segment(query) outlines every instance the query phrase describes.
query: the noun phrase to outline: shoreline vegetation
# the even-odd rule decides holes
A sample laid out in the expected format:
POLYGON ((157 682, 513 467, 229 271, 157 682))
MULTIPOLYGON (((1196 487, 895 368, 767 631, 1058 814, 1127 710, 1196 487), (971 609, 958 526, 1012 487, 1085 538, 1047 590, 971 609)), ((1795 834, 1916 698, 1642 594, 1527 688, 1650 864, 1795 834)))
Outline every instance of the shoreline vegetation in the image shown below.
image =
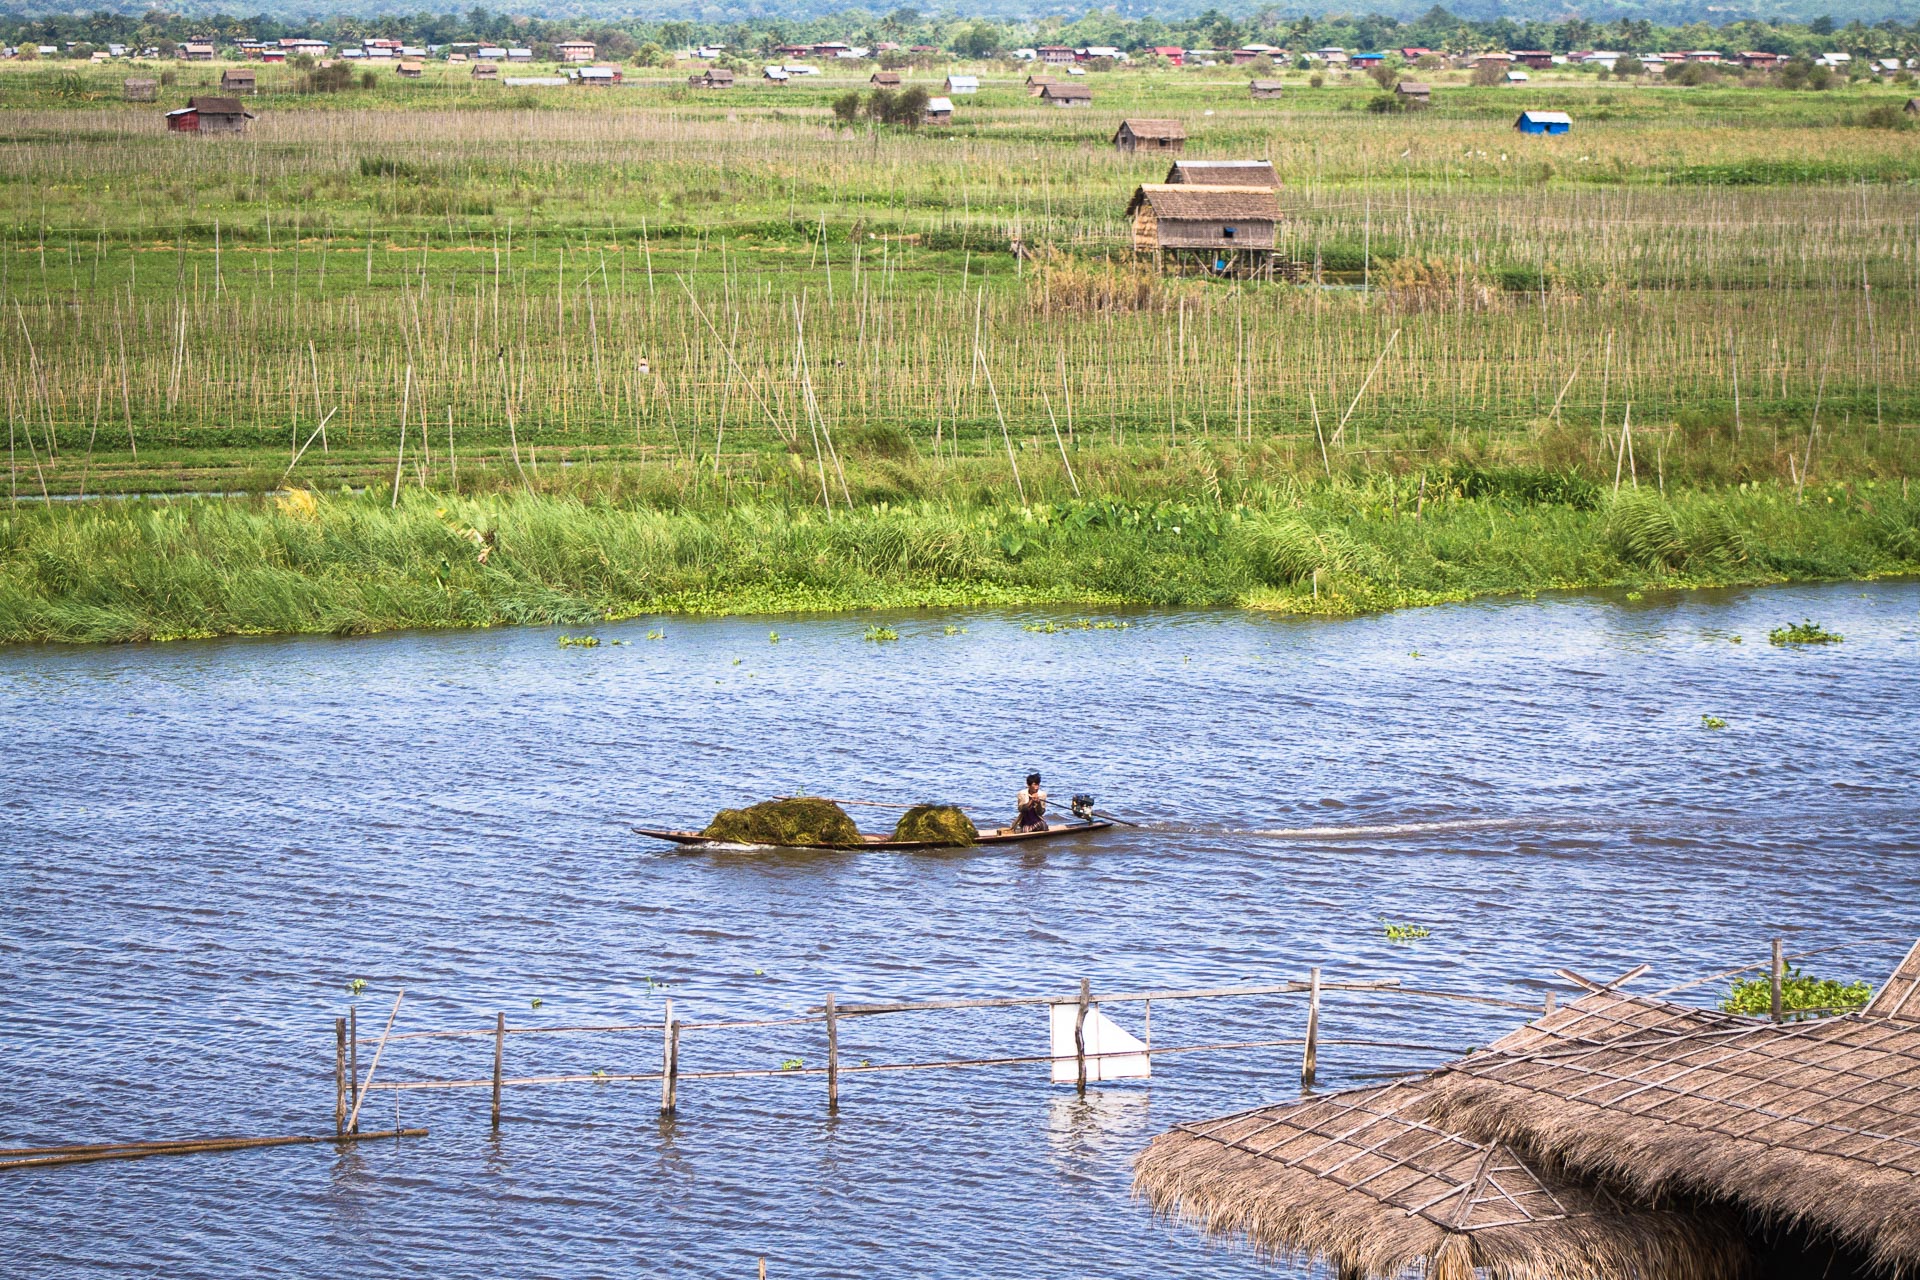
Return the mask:
POLYGON ((1920 572, 1920 503, 1901 481, 1764 482, 1691 489, 1602 485, 1573 471, 1453 463, 1416 472, 1319 477, 1221 471, 1248 460, 1193 449, 1142 483, 1143 461, 1083 449, 1077 471, 1085 496, 1031 468, 1027 506, 985 488, 980 463, 849 467, 847 501, 808 506, 797 476, 787 500, 749 499, 692 487, 687 476, 609 468, 532 487, 455 495, 421 487, 324 493, 301 489, 241 498, 136 499, 17 507, 0 513, 0 643, 121 642, 259 634, 355 634, 399 629, 592 624, 657 613, 746 614, 1026 605, 1223 607, 1338 616, 1497 595, 1580 588, 1676 588, 1864 578, 1920 572), (1091 482, 1109 471, 1134 479, 1096 494, 1091 482))

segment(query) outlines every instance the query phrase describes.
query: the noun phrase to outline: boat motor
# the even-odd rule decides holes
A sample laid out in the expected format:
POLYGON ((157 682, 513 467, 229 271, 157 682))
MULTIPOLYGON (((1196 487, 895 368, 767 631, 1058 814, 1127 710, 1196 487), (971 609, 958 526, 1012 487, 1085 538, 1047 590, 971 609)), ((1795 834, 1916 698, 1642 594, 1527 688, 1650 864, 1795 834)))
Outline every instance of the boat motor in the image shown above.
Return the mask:
POLYGON ((1071 798, 1070 807, 1074 816, 1084 822, 1092 822, 1095 818, 1094 808, 1095 800, 1091 795, 1083 794, 1076 794, 1071 798))

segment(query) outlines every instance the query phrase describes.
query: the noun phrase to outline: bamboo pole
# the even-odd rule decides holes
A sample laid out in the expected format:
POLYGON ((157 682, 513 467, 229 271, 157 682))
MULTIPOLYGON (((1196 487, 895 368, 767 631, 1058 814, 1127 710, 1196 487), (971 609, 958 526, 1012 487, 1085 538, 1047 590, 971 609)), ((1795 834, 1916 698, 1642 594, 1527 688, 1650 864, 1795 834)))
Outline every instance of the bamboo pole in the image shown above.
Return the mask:
POLYGON ((282 1137, 187 1140, 88 1147, 60 1147, 41 1149, 45 1153, 0 1160, 0 1169, 49 1166, 159 1156, 242 1150, 290 1145, 368 1141, 390 1138, 429 1136, 426 1127, 358 1133, 286 1136, 282 1137))
POLYGON ((360 1109, 365 1100, 366 1088, 372 1084, 386 1041, 386 1033, 390 1031, 404 995, 403 989, 397 995, 386 1027, 369 1068, 365 1083, 361 1088, 360 1095, 356 1100, 347 1126, 350 1131, 357 1132, 357 1122, 360 1109))
POLYGON ((1315 1081, 1317 1066, 1318 1027, 1320 1003, 1320 968, 1316 966, 1310 970, 1310 987, 1306 1039, 1303 1051, 1301 1086, 1303 1090, 1311 1090, 1315 1081))
POLYGON ((359 1095, 359 1084, 357 1068, 357 1051, 359 1040, 357 1036, 357 1006, 350 1006, 348 1018, 348 1101, 350 1110, 357 1111, 359 1095))
POLYGON ((502 1086, 505 1027, 504 1012, 497 1012, 496 1021, 493 1066, 491 1114, 491 1129, 497 1133, 500 1126, 501 1094, 502 1086))
POLYGON ((335 1079, 335 1111, 336 1133, 345 1133, 346 1101, 346 1072, 347 1036, 345 1019, 336 1017, 335 1022, 336 1044, 335 1079))
POLYGON ((1087 1057, 1084 1029, 1090 1003, 1090 979, 1082 977, 1075 1023, 1075 1039, 1077 1074, 1077 1092, 1084 1096, 1087 1083, 1087 1057))
POLYGON ((663 1031, 663 1064, 661 1073, 662 1091, 660 1112, 664 1116, 671 1116, 675 1111, 677 1102, 676 1091, 678 1029, 674 1019, 671 998, 666 1003, 663 1031))
POLYGON ((1771 940, 1770 979, 1770 1010, 1771 1020, 1777 1024, 1783 1022, 1783 981, 1784 975, 1783 938, 1776 937, 1771 940))
POLYGON ((828 1102, 829 1112, 837 1111, 839 1103, 839 1058, 837 1032, 837 1021, 834 996, 830 991, 825 998, 825 1017, 827 1056, 828 1102))

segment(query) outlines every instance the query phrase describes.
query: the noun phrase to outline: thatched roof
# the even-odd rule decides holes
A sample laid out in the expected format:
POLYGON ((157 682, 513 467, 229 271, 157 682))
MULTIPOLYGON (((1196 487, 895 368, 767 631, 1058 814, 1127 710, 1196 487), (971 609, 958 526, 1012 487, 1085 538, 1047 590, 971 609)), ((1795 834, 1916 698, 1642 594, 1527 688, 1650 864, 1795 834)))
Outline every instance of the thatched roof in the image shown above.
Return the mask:
POLYGON ((1041 98, 1051 100, 1074 99, 1091 99, 1092 93, 1088 86, 1071 83, 1048 83, 1042 86, 1041 98))
POLYGON ((1920 999, 1915 998, 1920 992, 1920 940, 1914 946, 1865 1009, 1865 1015, 1920 1021, 1920 999))
POLYGON ((1173 162, 1164 181, 1168 184, 1255 187, 1269 188, 1278 186, 1278 179, 1271 162, 1264 160, 1203 160, 1181 159, 1173 162))
POLYGON ((1738 1238, 1720 1221, 1681 1212, 1627 1208, 1604 1194, 1542 1171, 1503 1144, 1477 1142, 1432 1123, 1425 1082, 1406 1082, 1321 1096, 1179 1127, 1159 1136, 1135 1163, 1135 1188, 1157 1212, 1185 1219, 1216 1235, 1243 1238, 1267 1257, 1319 1259, 1338 1274, 1393 1278, 1412 1272, 1431 1280, 1649 1280, 1702 1280, 1736 1275, 1747 1256, 1738 1238))
POLYGON ((1396 92, 1403 96, 1429 97, 1431 93, 1431 88, 1427 83, 1413 80, 1401 80, 1395 87, 1396 92))
POLYGON ((1116 141, 1122 132, 1131 133, 1135 138, 1147 140, 1183 140, 1187 137, 1183 122, 1176 119, 1152 118, 1127 118, 1122 121, 1115 134, 1116 141))
POLYGON ((191 96, 187 109, 203 115, 225 115, 230 116, 249 115, 241 103, 237 98, 216 96, 191 96))
POLYGON ((1184 184, 1144 184, 1137 189, 1125 212, 1131 215, 1144 205, 1150 207, 1157 219, 1177 221, 1215 221, 1220 220, 1277 221, 1279 214, 1277 199, 1273 191, 1265 188, 1184 184))
POLYGON ((1873 1012, 1779 1024, 1599 989, 1434 1075, 1431 1086, 1441 1121, 1551 1160, 1572 1175, 1602 1180, 1650 1201, 1676 1194, 1719 1200, 1857 1247, 1891 1271, 1920 1269, 1920 1023, 1908 1014, 1919 1009, 1920 959, 1911 954, 1874 1003, 1873 1012))

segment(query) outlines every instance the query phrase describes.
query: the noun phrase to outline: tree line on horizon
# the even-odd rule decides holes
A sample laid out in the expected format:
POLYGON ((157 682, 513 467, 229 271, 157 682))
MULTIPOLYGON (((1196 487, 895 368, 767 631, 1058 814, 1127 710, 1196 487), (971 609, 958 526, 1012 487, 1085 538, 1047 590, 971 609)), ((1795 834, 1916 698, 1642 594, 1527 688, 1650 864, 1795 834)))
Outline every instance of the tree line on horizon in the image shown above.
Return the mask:
POLYGON ((1839 50, 1867 57, 1920 57, 1920 20, 1836 23, 1830 16, 1799 22, 1744 18, 1716 25, 1703 21, 1664 26, 1642 16, 1603 22, 1577 16, 1554 21, 1467 18, 1438 5, 1410 22, 1382 14, 1285 17, 1271 7, 1240 17, 1212 9, 1188 18, 1123 17, 1112 11, 1091 11, 1079 19, 1051 18, 1027 23, 899 8, 879 16, 858 9, 810 19, 748 18, 727 21, 536 18, 475 7, 464 13, 327 17, 304 21, 267 15, 194 17, 154 10, 136 15, 110 12, 25 14, 0 12, 0 42, 10 45, 122 44, 168 48, 191 39, 238 40, 307 36, 341 44, 381 36, 425 45, 473 41, 527 45, 577 38, 594 40, 604 57, 626 60, 650 44, 668 51, 718 44, 744 56, 767 55, 782 44, 839 40, 865 45, 929 46, 951 56, 982 60, 1041 43, 1117 47, 1135 55, 1163 46, 1225 50, 1256 42, 1298 50, 1332 45, 1356 51, 1418 46, 1453 52, 1530 47, 1561 53, 1597 47, 1637 52, 1713 47, 1728 51, 1759 50, 1791 56, 1839 50))

